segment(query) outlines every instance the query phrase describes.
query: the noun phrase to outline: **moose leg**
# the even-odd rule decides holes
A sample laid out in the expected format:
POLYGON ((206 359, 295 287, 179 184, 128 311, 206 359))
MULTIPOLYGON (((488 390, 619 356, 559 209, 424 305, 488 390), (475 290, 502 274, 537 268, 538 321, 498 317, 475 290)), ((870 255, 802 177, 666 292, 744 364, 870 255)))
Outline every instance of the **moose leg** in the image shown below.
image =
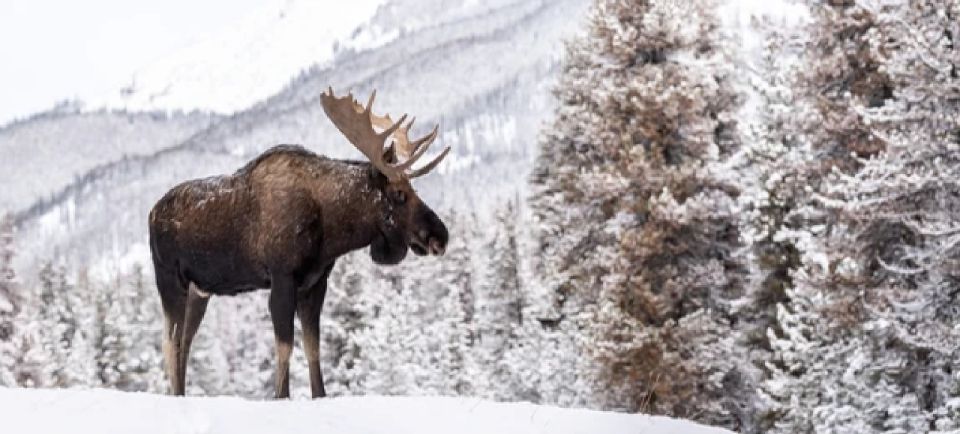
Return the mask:
POLYGON ((179 362, 180 356, 180 346, 185 314, 186 290, 175 274, 156 266, 156 278, 164 315, 164 330, 162 344, 165 366, 172 394, 177 395, 183 395, 185 390, 181 387, 179 362))
POLYGON ((294 319, 296 312, 296 286, 291 276, 274 276, 269 302, 270 313, 274 328, 276 345, 277 364, 275 386, 275 398, 289 398, 289 361, 293 346, 294 324, 294 319))
POLYGON ((319 343, 319 320, 323 305, 326 289, 326 282, 333 265, 332 264, 325 269, 323 275, 314 286, 306 291, 298 301, 297 309, 303 332, 303 343, 308 362, 310 378, 311 396, 317 398, 326 396, 320 364, 319 343))
POLYGON ((182 336, 181 337, 177 378, 179 382, 177 386, 182 396, 185 390, 187 365, 189 358, 190 347, 205 314, 210 295, 201 294, 195 284, 191 284, 188 292, 182 336))

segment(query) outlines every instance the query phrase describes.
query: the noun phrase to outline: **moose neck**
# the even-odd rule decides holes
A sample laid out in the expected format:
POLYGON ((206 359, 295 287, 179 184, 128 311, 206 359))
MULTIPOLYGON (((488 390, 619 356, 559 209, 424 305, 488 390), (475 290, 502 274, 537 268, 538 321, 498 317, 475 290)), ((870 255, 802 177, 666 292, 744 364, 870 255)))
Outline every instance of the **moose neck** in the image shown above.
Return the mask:
POLYGON ((316 191, 318 201, 326 206, 322 208, 324 233, 324 256, 334 258, 349 252, 369 246, 380 234, 381 220, 384 214, 385 199, 382 194, 381 186, 377 185, 377 179, 371 175, 370 164, 342 161, 337 166, 338 175, 335 182, 326 183, 316 191))

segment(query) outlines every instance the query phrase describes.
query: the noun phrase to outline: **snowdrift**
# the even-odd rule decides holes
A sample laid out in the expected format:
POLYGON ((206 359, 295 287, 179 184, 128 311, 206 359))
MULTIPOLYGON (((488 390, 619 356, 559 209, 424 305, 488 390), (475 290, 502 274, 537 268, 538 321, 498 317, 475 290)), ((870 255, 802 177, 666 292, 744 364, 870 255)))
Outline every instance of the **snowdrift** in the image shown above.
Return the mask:
POLYGON ((498 403, 472 398, 426 397, 347 397, 308 401, 253 401, 232 397, 197 397, 177 398, 159 395, 101 390, 0 389, 0 422, 7 433, 99 433, 183 434, 218 433, 351 434, 454 434, 458 433, 511 434, 515 433, 588 434, 724 434, 728 431, 670 418, 540 406, 527 403, 498 403))

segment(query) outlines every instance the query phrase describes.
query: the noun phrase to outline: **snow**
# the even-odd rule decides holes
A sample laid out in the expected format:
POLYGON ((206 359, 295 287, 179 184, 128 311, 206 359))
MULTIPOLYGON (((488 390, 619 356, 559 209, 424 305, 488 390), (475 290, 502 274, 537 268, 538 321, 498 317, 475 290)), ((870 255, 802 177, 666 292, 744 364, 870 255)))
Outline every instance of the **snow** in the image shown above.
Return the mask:
POLYGON ((498 403, 470 398, 430 397, 385 397, 375 396, 330 398, 313 401, 253 401, 230 397, 177 397, 106 390, 69 390, 0 388, 0 406, 3 410, 3 427, 6 432, 27 433, 150 433, 177 434, 266 432, 344 434, 420 434, 443 433, 474 434, 486 433, 509 434, 532 433, 575 434, 635 433, 652 434, 723 434, 729 431, 664 417, 560 408, 523 403, 498 403))
POLYGON ((360 32, 361 28, 386 0, 352 0, 348 2, 290 0, 280 4, 272 2, 234 24, 170 55, 139 71, 123 89, 101 101, 93 101, 91 107, 123 108, 131 110, 208 110, 220 113, 233 113, 277 93, 294 77, 310 66, 329 64, 339 48, 365 49, 385 44, 397 36, 373 34, 369 31, 360 32))
POLYGON ((811 18, 805 5, 787 0, 741 0, 724 3, 717 10, 727 33, 738 42, 738 55, 736 61, 740 74, 737 89, 747 97, 741 113, 745 119, 757 119, 759 111, 765 110, 754 87, 749 85, 750 80, 758 79, 762 64, 763 51, 767 42, 765 34, 756 28, 753 21, 767 19, 783 28, 796 28, 808 22, 811 18))

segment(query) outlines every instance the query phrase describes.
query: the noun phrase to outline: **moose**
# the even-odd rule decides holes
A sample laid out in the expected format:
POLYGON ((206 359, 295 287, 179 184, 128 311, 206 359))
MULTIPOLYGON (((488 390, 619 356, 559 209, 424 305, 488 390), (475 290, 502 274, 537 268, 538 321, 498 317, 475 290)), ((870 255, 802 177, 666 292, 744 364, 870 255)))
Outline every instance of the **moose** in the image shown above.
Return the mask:
POLYGON ((275 397, 289 398, 289 360, 293 347, 294 315, 300 318, 313 398, 324 397, 325 393, 319 358, 319 321, 331 269, 340 255, 369 246, 373 262, 388 265, 400 263, 411 249, 416 255, 443 255, 448 241, 448 230, 435 212, 419 199, 410 181, 433 170, 450 151, 449 147, 420 169, 412 169, 437 137, 438 126, 418 140, 410 141, 409 132, 415 119, 405 124, 407 114, 394 122, 389 115, 376 115, 372 110, 376 90, 363 107, 350 94, 338 98, 331 87, 320 96, 323 111, 345 138, 365 156, 367 161, 337 160, 318 155, 300 146, 280 145, 269 149, 232 174, 193 180, 175 186, 156 203, 149 215, 150 248, 165 321, 162 349, 172 394, 184 395, 190 346, 201 323, 211 295, 229 296, 259 289, 269 289, 269 309, 276 342, 275 397))

